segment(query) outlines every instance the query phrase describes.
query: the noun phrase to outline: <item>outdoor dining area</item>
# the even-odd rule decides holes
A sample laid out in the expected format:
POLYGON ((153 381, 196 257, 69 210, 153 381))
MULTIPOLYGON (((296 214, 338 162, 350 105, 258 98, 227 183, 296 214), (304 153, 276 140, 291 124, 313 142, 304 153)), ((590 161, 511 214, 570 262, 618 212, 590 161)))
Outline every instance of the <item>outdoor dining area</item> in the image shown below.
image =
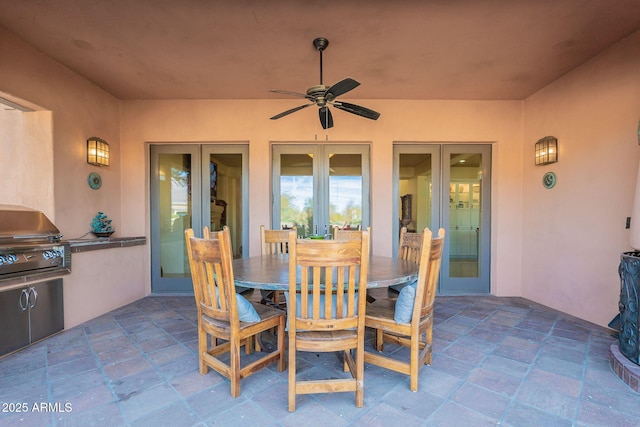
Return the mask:
POLYGON ((261 255, 233 259, 228 227, 214 232, 205 227, 199 239, 191 228, 184 232, 195 296, 149 296, 0 359, 0 425, 52 426, 119 425, 133 426, 254 425, 511 425, 515 426, 638 425, 640 396, 611 371, 608 348, 615 342, 609 330, 521 298, 482 296, 436 297, 445 231, 414 233, 401 229, 397 258, 370 255, 371 230, 337 230, 325 239, 300 238, 295 230, 268 230, 261 226, 261 255))
POLYGON ((230 394, 235 398, 241 395, 241 380, 276 362, 278 371, 284 371, 288 359, 288 411, 295 412, 297 395, 340 392, 355 392, 355 406, 361 408, 364 404, 364 364, 368 363, 408 375, 411 391, 418 391, 418 375, 422 366, 432 362, 433 307, 444 243, 444 228, 433 239, 431 230, 425 229, 421 235, 402 230, 399 258, 370 256, 370 230, 336 230, 333 238, 311 239, 299 238, 296 230, 266 230, 261 226, 262 254, 258 257, 234 260, 228 227, 213 233, 205 226, 202 238, 196 238, 192 229, 184 231, 198 314, 198 342, 199 372, 206 375, 210 367, 230 381, 230 394), (297 375, 297 360, 299 352, 336 353, 348 375, 333 375, 329 378, 303 378, 297 375), (271 304, 252 303, 235 291, 237 285, 271 292, 262 293, 271 304), (368 289, 404 285, 394 300, 367 297, 368 289), (385 341, 405 346, 410 350, 406 360, 383 354, 385 341), (375 332, 375 351, 365 352, 365 331, 368 327, 375 332), (262 351, 261 357, 249 363, 241 363, 241 346, 247 355, 262 351), (268 350, 260 337, 271 332, 277 343, 268 350))

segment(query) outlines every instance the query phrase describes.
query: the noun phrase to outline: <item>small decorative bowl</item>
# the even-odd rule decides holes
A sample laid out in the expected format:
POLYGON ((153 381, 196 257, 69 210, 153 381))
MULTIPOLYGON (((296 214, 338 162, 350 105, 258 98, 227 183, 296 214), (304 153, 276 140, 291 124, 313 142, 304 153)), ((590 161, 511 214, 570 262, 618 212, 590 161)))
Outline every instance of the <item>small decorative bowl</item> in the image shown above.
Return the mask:
POLYGON ((102 232, 98 232, 92 231, 92 235, 93 234, 97 237, 101 238, 104 237, 108 237, 114 233, 114 231, 102 232))

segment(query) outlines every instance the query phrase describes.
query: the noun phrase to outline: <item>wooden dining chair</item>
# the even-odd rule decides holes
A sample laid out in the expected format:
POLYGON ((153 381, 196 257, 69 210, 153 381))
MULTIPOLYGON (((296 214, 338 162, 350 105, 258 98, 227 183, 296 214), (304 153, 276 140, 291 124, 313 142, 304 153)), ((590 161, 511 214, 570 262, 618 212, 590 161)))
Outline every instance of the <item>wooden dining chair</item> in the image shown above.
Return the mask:
MULTIPOLYGON (((350 229, 347 230, 339 228, 334 228, 334 239, 339 241, 350 240, 360 240, 361 236, 362 230, 350 229)), ((367 231, 370 233, 372 227, 367 227, 367 231)))
POLYGON ((364 317, 366 305, 366 288, 369 258, 369 231, 361 232, 361 240, 298 240, 294 231, 289 236, 289 289, 288 298, 289 368, 288 403, 289 411, 295 411, 296 395, 301 394, 339 392, 355 392, 357 407, 362 407, 364 402, 364 317), (297 352, 342 352, 344 356, 343 369, 351 374, 350 378, 301 381, 296 378, 297 352))
POLYGON ((232 253, 229 231, 226 225, 221 232, 210 232, 206 227, 203 234, 209 238, 196 238, 192 229, 184 230, 198 315, 198 342, 199 372, 205 375, 210 367, 231 381, 231 397, 238 397, 240 393, 240 380, 277 361, 279 371, 283 371, 285 367, 284 351, 285 315, 283 311, 259 304, 253 304, 235 292, 232 264, 232 253), (257 334, 277 327, 277 349, 242 367, 240 357, 240 347, 244 345, 246 354, 251 354, 257 334), (229 362, 219 357, 228 354, 229 362))
POLYGON ((412 232, 408 232, 406 227, 401 227, 398 251, 398 258, 416 263, 419 263, 420 259, 422 244, 422 237, 420 233, 412 232))
POLYGON ((432 355, 433 306, 439 275, 444 243, 445 229, 439 229, 438 236, 432 239, 432 232, 425 228, 422 234, 422 248, 417 283, 403 288, 394 307, 381 303, 375 303, 368 305, 364 324, 375 331, 374 344, 378 353, 365 352, 365 362, 405 374, 410 376, 410 388, 413 392, 418 390, 418 377, 421 367, 425 364, 431 364, 432 355), (409 362, 388 355, 382 355, 384 342, 392 342, 409 348, 409 362))
POLYGON ((267 230, 264 225, 260 225, 261 247, 261 256, 270 255, 282 255, 288 253, 289 235, 289 231, 292 229, 284 230, 267 230))
MULTIPOLYGON (((420 233, 412 232, 408 232, 406 227, 401 227, 400 236, 398 247, 398 258, 404 260, 416 263, 419 263, 420 259, 422 244, 422 237, 420 233)), ((392 297, 396 296, 407 283, 391 286, 390 285, 389 290, 394 292, 389 294, 392 297)))
MULTIPOLYGON (((264 225, 260 225, 261 249, 261 256, 284 255, 288 254, 289 236, 289 230, 267 230, 264 225)), ((275 291, 261 290, 262 303, 274 302, 279 307, 284 308, 285 305, 282 291, 275 291)))

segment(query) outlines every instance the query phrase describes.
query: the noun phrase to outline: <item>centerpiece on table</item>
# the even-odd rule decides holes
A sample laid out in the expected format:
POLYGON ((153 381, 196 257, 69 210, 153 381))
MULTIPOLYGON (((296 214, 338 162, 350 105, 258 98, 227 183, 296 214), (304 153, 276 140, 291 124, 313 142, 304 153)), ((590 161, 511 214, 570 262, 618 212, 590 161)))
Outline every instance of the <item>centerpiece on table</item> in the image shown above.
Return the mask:
POLYGON ((107 215, 102 212, 98 212, 91 222, 91 231, 95 236, 100 237, 108 237, 116 231, 111 224, 112 220, 108 219, 107 215))

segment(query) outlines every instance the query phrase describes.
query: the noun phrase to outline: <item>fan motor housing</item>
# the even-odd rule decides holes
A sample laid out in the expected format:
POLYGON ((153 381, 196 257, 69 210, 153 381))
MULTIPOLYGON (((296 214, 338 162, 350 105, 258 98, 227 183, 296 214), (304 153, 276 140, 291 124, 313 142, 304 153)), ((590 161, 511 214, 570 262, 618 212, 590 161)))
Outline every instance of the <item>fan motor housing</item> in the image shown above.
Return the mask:
POLYGON ((307 95, 310 96, 314 97, 321 96, 326 92, 329 87, 325 85, 317 85, 310 87, 307 91, 307 95))
POLYGON ((329 87, 325 85, 316 85, 309 88, 306 92, 308 96, 316 100, 317 106, 325 106, 327 99, 323 96, 329 87))

